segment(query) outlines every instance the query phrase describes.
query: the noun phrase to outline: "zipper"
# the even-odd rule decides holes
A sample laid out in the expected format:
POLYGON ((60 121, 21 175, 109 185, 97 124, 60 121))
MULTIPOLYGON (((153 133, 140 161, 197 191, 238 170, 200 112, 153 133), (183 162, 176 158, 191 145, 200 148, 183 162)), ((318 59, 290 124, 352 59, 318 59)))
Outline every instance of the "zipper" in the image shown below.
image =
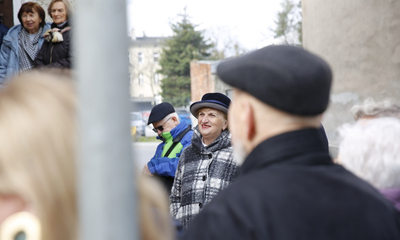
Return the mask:
POLYGON ((54 47, 53 43, 51 48, 50 55, 50 65, 52 62, 52 52, 54 47))

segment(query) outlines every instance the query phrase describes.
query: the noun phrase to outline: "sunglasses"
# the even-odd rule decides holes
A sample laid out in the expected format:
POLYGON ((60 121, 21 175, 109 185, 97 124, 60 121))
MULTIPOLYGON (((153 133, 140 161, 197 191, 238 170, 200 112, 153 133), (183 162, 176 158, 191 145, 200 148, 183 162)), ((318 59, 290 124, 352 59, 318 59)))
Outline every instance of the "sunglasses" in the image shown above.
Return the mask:
POLYGON ((152 129, 155 133, 158 133, 157 129, 158 130, 162 132, 164 130, 163 126, 173 117, 171 117, 167 120, 161 125, 152 129))

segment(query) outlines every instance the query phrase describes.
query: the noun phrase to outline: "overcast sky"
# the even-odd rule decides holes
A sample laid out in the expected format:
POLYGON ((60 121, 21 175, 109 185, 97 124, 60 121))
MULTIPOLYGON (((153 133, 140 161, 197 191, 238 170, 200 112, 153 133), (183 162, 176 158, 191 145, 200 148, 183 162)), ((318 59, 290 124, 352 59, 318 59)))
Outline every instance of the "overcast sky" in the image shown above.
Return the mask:
POLYGON ((134 28, 136 37, 142 37, 144 31, 147 36, 171 36, 172 32, 168 23, 178 20, 177 14, 184 12, 184 7, 187 6, 187 12, 192 23, 200 25, 197 30, 206 29, 208 34, 222 38, 230 38, 236 40, 245 48, 249 50, 259 48, 273 41, 273 35, 270 30, 275 24, 276 15, 280 8, 280 2, 283 0, 248 0, 244 1, 224 0, 128 0, 128 29, 134 28))

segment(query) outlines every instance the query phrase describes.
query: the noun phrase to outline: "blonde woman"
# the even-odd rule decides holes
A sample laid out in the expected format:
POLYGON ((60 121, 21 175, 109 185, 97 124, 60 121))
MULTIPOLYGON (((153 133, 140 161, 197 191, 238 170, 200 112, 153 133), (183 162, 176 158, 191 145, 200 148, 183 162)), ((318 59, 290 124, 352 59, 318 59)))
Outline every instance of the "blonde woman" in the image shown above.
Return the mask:
MULTIPOLYGON (((41 240, 71 240, 78 239, 78 232, 75 158, 74 154, 76 145, 76 128, 75 124, 76 108, 74 89, 71 80, 65 76, 52 73, 41 73, 36 70, 20 75, 0 90, 0 219, 0 223, 7 222, 11 215, 23 211, 35 216, 40 221, 41 240)), ((140 210, 143 222, 142 227, 143 239, 172 239, 173 232, 168 212, 168 202, 160 187, 145 179, 139 184, 140 210)))

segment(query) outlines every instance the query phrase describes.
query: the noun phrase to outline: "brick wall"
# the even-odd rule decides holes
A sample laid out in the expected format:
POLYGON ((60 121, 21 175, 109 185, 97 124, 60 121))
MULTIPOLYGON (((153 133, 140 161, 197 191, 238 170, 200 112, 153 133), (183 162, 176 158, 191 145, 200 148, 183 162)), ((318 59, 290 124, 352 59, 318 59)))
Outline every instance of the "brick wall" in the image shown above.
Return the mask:
POLYGON ((206 93, 215 91, 215 84, 214 77, 211 72, 211 65, 206 63, 200 63, 196 61, 192 61, 190 66, 191 86, 191 101, 193 102, 201 100, 201 97, 206 93))

